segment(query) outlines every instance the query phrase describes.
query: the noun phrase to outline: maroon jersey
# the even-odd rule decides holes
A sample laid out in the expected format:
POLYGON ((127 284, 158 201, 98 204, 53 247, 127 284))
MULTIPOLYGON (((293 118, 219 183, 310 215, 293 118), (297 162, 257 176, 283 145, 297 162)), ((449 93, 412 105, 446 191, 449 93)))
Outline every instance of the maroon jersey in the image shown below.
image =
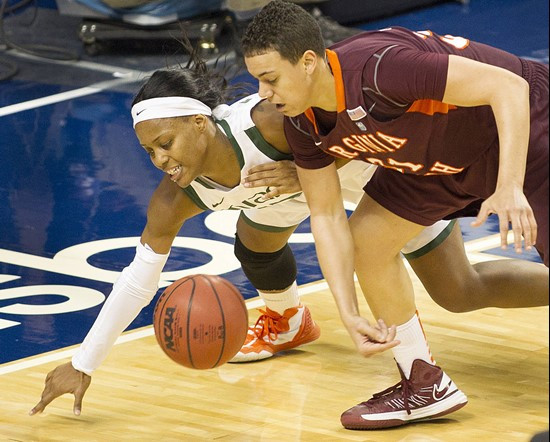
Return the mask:
POLYGON ((294 123, 310 132, 317 147, 311 143, 301 143, 294 139, 292 130, 286 130, 298 165, 305 168, 323 167, 332 161, 327 155, 363 160, 405 173, 425 175, 458 173, 474 162, 487 150, 498 145, 497 129, 490 106, 466 107, 451 106, 441 102, 445 88, 449 54, 456 54, 505 68, 522 76, 524 62, 514 55, 482 44, 451 36, 442 37, 429 32, 417 33, 400 28, 367 32, 334 46, 326 54, 335 78, 339 112, 327 112, 314 108, 296 118, 294 123), (318 148, 322 149, 326 154, 319 153, 318 148))
POLYGON ((393 213, 418 224, 429 225, 443 218, 475 215, 482 201, 493 193, 496 185, 499 155, 497 127, 490 106, 458 107, 441 102, 445 91, 449 54, 458 55, 506 69, 526 79, 530 86, 531 126, 524 191, 534 211, 539 226, 537 248, 548 266, 548 67, 483 44, 452 36, 440 36, 430 32, 413 32, 400 27, 363 33, 339 43, 327 51, 327 59, 334 76, 337 96, 337 112, 328 112, 314 107, 294 118, 285 118, 285 133, 294 154, 296 164, 303 168, 315 169, 328 165, 337 157, 366 161, 381 166, 364 189, 370 196, 393 213))

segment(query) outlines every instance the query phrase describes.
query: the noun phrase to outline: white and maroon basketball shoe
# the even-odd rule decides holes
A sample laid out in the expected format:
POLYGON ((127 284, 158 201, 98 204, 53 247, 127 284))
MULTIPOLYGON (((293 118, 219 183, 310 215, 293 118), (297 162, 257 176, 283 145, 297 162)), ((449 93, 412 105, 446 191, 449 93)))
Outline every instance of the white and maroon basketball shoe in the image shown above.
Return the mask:
POLYGON ((346 429, 361 430, 367 430, 399 426, 416 421, 436 418, 453 412, 463 407, 467 402, 467 398, 441 368, 418 359, 413 362, 409 379, 406 379, 401 369, 398 365, 402 380, 395 385, 379 393, 374 394, 372 398, 355 406, 344 412, 341 416, 341 423, 346 429))

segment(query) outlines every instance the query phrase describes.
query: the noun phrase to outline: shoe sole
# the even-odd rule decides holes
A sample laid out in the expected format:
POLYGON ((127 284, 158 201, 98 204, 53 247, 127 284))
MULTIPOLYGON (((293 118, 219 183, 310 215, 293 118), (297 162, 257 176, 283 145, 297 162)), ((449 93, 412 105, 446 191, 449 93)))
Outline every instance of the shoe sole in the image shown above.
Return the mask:
POLYGON ((228 363, 242 363, 258 361, 262 360, 267 359, 282 351, 288 350, 307 344, 316 340, 320 337, 320 327, 315 323, 312 330, 309 334, 304 336, 297 340, 293 340, 286 343, 277 345, 272 348, 273 352, 269 354, 264 354, 252 352, 246 354, 246 356, 239 359, 231 359, 228 363))
POLYGON ((407 424, 436 419, 456 411, 465 406, 468 402, 465 395, 462 393, 464 401, 456 404, 447 409, 433 415, 401 420, 403 419, 374 420, 356 424, 342 424, 346 429, 355 430, 373 430, 394 427, 402 426, 407 424))

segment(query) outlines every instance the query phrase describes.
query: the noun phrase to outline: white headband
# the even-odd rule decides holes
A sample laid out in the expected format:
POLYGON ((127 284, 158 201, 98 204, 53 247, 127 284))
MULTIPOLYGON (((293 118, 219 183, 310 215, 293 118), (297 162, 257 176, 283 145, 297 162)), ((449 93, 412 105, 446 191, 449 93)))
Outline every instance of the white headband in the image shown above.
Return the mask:
POLYGON ((144 100, 139 102, 132 107, 131 112, 133 120, 133 128, 140 122, 153 119, 195 115, 200 114, 210 116, 213 114, 212 109, 200 101, 189 97, 161 97, 144 100))

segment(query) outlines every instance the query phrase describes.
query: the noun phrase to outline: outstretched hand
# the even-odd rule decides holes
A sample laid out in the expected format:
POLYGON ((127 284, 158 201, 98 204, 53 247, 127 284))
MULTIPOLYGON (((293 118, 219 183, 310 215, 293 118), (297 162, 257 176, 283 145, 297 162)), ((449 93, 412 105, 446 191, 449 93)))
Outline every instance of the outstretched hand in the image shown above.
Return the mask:
POLYGON ((524 241, 525 249, 530 250, 535 245, 537 236, 537 225, 533 211, 526 198, 522 189, 516 186, 502 186, 482 204, 476 220, 471 223, 471 227, 478 227, 484 224, 490 214, 493 213, 498 214, 501 240, 501 248, 506 250, 508 242, 507 238, 510 224, 511 223, 514 240, 514 246, 516 253, 522 253, 522 236, 524 241))
POLYGON ((249 169, 247 177, 244 178, 242 184, 246 187, 268 187, 268 192, 264 196, 264 200, 270 199, 283 194, 296 193, 302 191, 298 178, 294 162, 286 160, 282 160, 255 166, 249 169))
POLYGON ((360 316, 356 316, 345 324, 351 337, 355 344, 360 354, 366 357, 369 357, 377 353, 383 352, 400 344, 400 341, 395 340, 396 332, 396 325, 389 327, 380 318, 374 326, 370 325, 368 321, 360 316))
POLYGON ((48 373, 45 382, 45 387, 42 393, 41 399, 37 405, 29 411, 29 415, 34 415, 42 412, 50 402, 62 395, 68 393, 74 394, 75 398, 73 409, 73 413, 77 416, 81 414, 82 402, 83 397, 91 382, 91 377, 73 368, 72 364, 68 362, 57 367, 48 373))

